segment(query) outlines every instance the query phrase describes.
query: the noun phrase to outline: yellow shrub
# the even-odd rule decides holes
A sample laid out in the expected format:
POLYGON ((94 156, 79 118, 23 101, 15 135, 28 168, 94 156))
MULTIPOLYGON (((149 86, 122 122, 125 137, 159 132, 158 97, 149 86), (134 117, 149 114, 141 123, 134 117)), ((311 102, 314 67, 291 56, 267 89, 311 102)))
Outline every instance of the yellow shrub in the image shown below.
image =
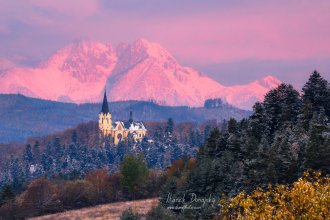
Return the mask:
POLYGON ((306 172, 304 176, 290 186, 284 185, 269 186, 267 190, 263 190, 259 188, 254 191, 249 195, 243 192, 228 201, 225 199, 220 200, 222 219, 290 219, 304 219, 308 220, 317 219, 330 219, 330 177, 322 177, 319 172, 308 173, 306 172))

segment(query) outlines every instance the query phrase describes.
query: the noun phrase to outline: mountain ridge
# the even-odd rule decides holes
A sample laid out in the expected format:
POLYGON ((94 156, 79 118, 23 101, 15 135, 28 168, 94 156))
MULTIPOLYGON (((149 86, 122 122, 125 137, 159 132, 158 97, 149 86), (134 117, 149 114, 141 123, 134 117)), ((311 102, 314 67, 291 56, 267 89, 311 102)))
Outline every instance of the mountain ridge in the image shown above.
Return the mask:
POLYGON ((209 98, 219 98, 236 107, 250 110, 255 101, 262 101, 264 95, 270 90, 278 86, 281 82, 273 76, 268 76, 244 85, 225 86, 202 73, 189 67, 181 66, 169 52, 159 44, 150 42, 144 39, 139 39, 130 44, 121 43, 115 47, 108 43, 86 40, 77 41, 58 50, 35 67, 13 67, 5 69, 0 76, 0 94, 21 93, 28 96, 44 99, 78 103, 95 102, 99 101, 105 88, 111 101, 144 100, 154 100, 159 103, 172 106, 187 105, 193 107, 202 106, 205 100, 209 98))

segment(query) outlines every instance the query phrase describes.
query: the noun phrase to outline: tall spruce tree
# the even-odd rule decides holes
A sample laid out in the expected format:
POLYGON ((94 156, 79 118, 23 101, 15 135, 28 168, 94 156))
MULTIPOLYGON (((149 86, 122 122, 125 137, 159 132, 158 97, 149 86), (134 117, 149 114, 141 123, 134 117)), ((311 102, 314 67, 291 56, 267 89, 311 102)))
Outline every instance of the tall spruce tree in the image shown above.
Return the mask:
MULTIPOLYGON (((314 111, 313 117, 310 123, 309 134, 309 142, 306 147, 305 159, 304 163, 304 167, 317 170, 322 168, 325 161, 326 162, 330 160, 323 157, 330 154, 330 148, 328 145, 329 132, 330 132, 326 116, 324 111, 321 107, 319 114, 314 111)), ((326 165, 327 168, 330 165, 326 165)))
POLYGON ((325 113, 329 118, 330 116, 330 92, 329 83, 316 71, 314 71, 309 78, 308 82, 304 85, 302 90, 303 92, 302 98, 303 98, 305 117, 308 121, 312 119, 313 113, 314 112, 319 112, 322 107, 325 111, 325 113))
POLYGON ((32 148, 30 144, 27 144, 25 148, 23 157, 24 167, 25 174, 26 178, 30 178, 30 168, 33 162, 33 159, 32 148))

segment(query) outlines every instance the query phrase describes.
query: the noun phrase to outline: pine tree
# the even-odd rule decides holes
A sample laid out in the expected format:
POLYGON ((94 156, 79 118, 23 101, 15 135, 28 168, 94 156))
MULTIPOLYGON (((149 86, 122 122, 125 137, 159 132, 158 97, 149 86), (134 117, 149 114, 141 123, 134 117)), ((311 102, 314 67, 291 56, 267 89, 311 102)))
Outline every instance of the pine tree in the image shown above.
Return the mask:
POLYGON ((120 142, 119 142, 116 148, 117 148, 116 150, 116 154, 119 159, 119 161, 120 163, 123 159, 125 155, 128 151, 128 148, 126 142, 122 141, 120 142))
POLYGON ((16 192, 20 192, 21 191, 24 180, 24 176, 22 171, 22 167, 20 163, 18 158, 14 158, 12 155, 10 165, 10 174, 12 181, 13 190, 16 192))
POLYGON ((171 163, 175 162, 174 161, 179 159, 182 155, 182 151, 178 145, 176 144, 175 143, 172 147, 171 152, 171 163))
POLYGON ((222 137, 221 136, 219 129, 215 128, 211 133, 206 142, 206 144, 201 150, 200 152, 203 156, 204 152, 206 155, 210 155, 214 156, 216 155, 217 147, 218 146, 220 141, 218 140, 222 137))
POLYGON ((204 129, 204 138, 203 142, 205 142, 209 136, 211 132, 211 126, 210 125, 206 125, 204 129))
POLYGON ((7 184, 2 188, 2 191, 0 193, 0 206, 5 203, 14 198, 15 196, 14 192, 11 186, 7 184))
POLYGON ((32 148, 30 144, 27 144, 24 151, 23 158, 24 163, 25 175, 28 179, 29 178, 31 173, 30 172, 30 166, 32 165, 33 161, 33 159, 32 148))
POLYGON ((265 111, 266 115, 266 131, 269 135, 269 140, 272 140, 276 131, 282 128, 283 125, 287 122, 296 122, 299 114, 300 108, 300 103, 299 94, 291 85, 287 85, 282 83, 278 88, 272 90, 266 94, 265 99, 263 104, 265 111))
POLYGON ((328 82, 316 71, 314 71, 311 75, 308 81, 304 86, 302 90, 303 92, 303 99, 304 105, 310 105, 311 109, 309 110, 311 110, 306 117, 312 118, 313 114, 316 110, 318 113, 322 107, 325 111, 326 114, 329 118, 330 114, 330 91, 328 82))
POLYGON ((174 124, 174 122, 172 118, 169 118, 167 122, 166 130, 165 130, 167 135, 169 136, 173 134, 174 124))
POLYGON ((72 133, 71 138, 72 143, 75 144, 77 143, 78 137, 77 132, 75 129, 72 133))
POLYGON ((65 150, 63 145, 61 145, 59 137, 56 137, 53 142, 54 156, 55 167, 55 171, 56 173, 60 173, 63 166, 63 162, 64 152, 65 150))
POLYGON ((53 154, 52 147, 49 143, 48 145, 47 143, 45 153, 42 154, 41 159, 41 164, 43 168, 43 170, 47 176, 49 176, 53 175, 54 169, 52 168, 54 168, 53 164, 54 164, 53 154))
POLYGON ((33 154, 34 164, 36 164, 40 163, 41 159, 40 146, 39 140, 38 142, 37 140, 33 146, 33 152, 32 150, 33 154))
POLYGON ((107 160, 107 164, 113 164, 115 159, 114 149, 112 149, 112 148, 109 141, 108 140, 105 144, 105 151, 107 160))
POLYGON ((146 182, 149 175, 149 171, 147 167, 146 162, 143 156, 141 154, 137 157, 126 155, 120 166, 120 172, 123 176, 122 181, 122 186, 123 190, 127 192, 127 196, 130 198, 138 198, 140 193, 140 195, 141 195, 145 189, 146 185, 146 182))
POLYGON ((258 102, 257 101, 253 107, 253 113, 249 119, 250 126, 249 126, 251 134, 255 139, 258 143, 261 139, 263 134, 265 133, 266 129, 266 117, 264 108, 262 104, 258 102))
POLYGON ((290 150, 290 145, 289 138, 290 140, 290 135, 292 135, 292 131, 290 127, 287 127, 287 129, 278 132, 275 138, 275 140, 272 147, 277 151, 275 159, 275 166, 277 174, 277 179, 279 183, 283 183, 292 182, 296 177, 295 175, 297 170, 293 170, 295 163, 291 154, 290 150))
MULTIPOLYGON (((329 159, 323 157, 330 154, 329 149, 330 149, 328 140, 329 128, 327 124, 327 119, 324 111, 321 107, 319 114, 315 112, 312 119, 310 123, 309 134, 309 138, 310 136, 309 142, 306 147, 305 159, 304 163, 304 167, 317 170, 323 167, 322 163, 329 161, 329 159)), ((328 167, 328 165, 325 166, 328 167)))
POLYGON ((228 131, 229 133, 233 133, 237 132, 238 126, 237 122, 234 118, 230 118, 230 120, 228 122, 228 131))

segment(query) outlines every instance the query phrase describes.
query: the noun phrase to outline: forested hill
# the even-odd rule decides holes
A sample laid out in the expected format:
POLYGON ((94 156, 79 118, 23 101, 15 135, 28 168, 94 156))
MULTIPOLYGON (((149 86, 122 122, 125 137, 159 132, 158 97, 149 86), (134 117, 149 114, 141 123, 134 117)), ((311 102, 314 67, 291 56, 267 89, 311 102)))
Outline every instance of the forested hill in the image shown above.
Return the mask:
MULTIPOLYGON (((26 145, 22 155, 11 157, 4 165, 0 177, 0 215, 8 219, 18 219, 116 201, 160 197, 160 205, 149 213, 147 219, 214 219, 221 214, 226 219, 236 219, 240 216, 254 216, 249 219, 257 219, 264 215, 266 219, 294 219, 328 219, 329 196, 329 178, 323 176, 330 175, 330 84, 315 70, 304 86, 301 95, 289 84, 283 84, 267 93, 263 102, 255 104, 252 115, 239 121, 231 118, 224 126, 217 124, 196 125, 195 123, 175 123, 170 118, 167 123, 155 122, 146 123, 151 132, 142 142, 136 143, 130 138, 115 146, 106 138, 100 146, 96 122, 85 123, 73 129, 34 141, 26 145), (40 206, 38 201, 46 201, 40 206), (221 206, 216 205, 220 199, 221 206)), ((217 101, 204 104, 208 109, 220 105, 217 101)), ((132 216, 134 211, 128 210, 125 215, 132 216)))
MULTIPOLYGON (((70 127, 73 127, 83 122, 98 120, 98 114, 100 110, 100 104, 83 104, 79 105, 75 104, 57 102, 32 98, 26 97, 22 95, 10 95, 0 94, 0 143, 6 143, 16 141, 24 141, 27 137, 36 136, 40 136, 63 130, 70 127)), ((209 106, 198 108, 161 106, 152 102, 130 101, 123 102, 114 102, 109 104, 114 120, 124 120, 128 119, 129 111, 133 111, 135 120, 152 121, 165 121, 169 118, 173 118, 177 122, 187 121, 196 122, 203 122, 207 120, 215 119, 219 121, 230 118, 241 119, 250 115, 250 111, 240 110, 224 103, 216 106, 209 106)))

